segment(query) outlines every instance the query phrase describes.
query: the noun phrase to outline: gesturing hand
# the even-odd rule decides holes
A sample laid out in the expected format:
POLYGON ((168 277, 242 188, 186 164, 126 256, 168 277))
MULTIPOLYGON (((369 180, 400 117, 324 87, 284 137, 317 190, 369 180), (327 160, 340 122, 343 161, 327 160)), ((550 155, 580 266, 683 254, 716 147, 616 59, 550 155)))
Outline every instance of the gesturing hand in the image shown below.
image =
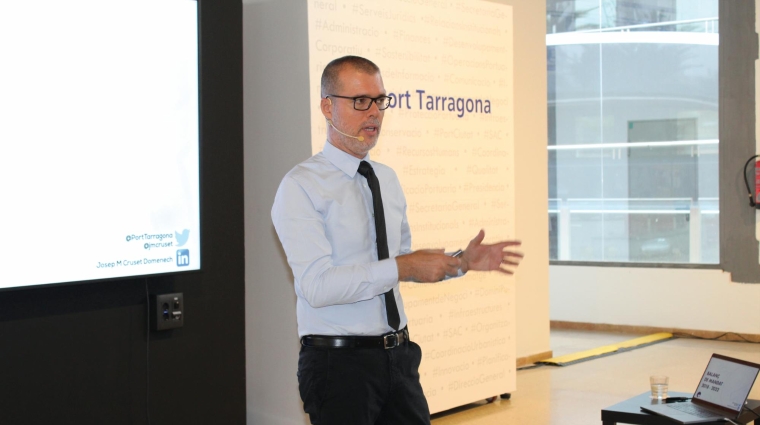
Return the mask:
POLYGON ((424 249, 396 257, 399 276, 399 280, 403 281, 424 282, 438 282, 442 280, 447 276, 453 276, 457 275, 460 264, 460 259, 445 255, 443 249, 424 249))
POLYGON ((521 246, 521 242, 516 240, 504 241, 488 245, 482 243, 485 236, 484 230, 480 230, 477 236, 471 240, 461 258, 461 268, 464 273, 469 270, 488 271, 498 271, 510 275, 514 273, 514 269, 518 266, 524 255, 520 252, 506 249, 512 247, 517 247, 521 246))

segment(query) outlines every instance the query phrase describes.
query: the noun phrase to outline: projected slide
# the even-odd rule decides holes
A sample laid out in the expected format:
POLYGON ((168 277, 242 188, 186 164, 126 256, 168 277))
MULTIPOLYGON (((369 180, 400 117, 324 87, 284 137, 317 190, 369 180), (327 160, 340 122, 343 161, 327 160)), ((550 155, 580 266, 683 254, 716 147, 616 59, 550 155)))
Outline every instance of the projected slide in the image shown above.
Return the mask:
POLYGON ((111 278, 200 269, 199 207, 198 54, 197 2, 188 0, 136 0, 124 1, 84 0, 1 2, 0 7, 0 238, 0 288, 111 278))
MULTIPOLYGON (((408 217, 412 232, 413 249, 442 248, 452 251, 463 247, 484 227, 488 242, 514 238, 514 177, 512 7, 493 1, 463 0, 356 0, 308 1, 313 152, 320 152, 326 140, 325 121, 319 110, 320 74, 329 60, 352 54, 369 58, 381 68, 385 88, 393 101, 386 112, 378 144, 370 153, 372 159, 390 165, 397 172, 408 201, 408 217)), ((514 280, 499 274, 472 273, 463 278, 432 285, 405 283, 401 285, 412 338, 424 348, 420 377, 432 412, 436 412, 515 390, 515 323, 514 280)))

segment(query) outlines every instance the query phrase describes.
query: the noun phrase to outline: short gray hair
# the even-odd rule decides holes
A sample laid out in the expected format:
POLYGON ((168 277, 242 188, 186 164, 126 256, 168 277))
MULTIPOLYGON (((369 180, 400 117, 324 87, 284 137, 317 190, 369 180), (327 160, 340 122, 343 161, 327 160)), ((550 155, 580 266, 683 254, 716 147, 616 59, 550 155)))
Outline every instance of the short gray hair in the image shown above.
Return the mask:
POLYGON ((321 95, 324 97, 329 94, 334 94, 336 90, 340 88, 339 73, 345 67, 350 66, 354 69, 372 75, 380 73, 380 69, 375 63, 365 58, 357 56, 346 56, 332 60, 326 67, 322 73, 321 82, 321 95))

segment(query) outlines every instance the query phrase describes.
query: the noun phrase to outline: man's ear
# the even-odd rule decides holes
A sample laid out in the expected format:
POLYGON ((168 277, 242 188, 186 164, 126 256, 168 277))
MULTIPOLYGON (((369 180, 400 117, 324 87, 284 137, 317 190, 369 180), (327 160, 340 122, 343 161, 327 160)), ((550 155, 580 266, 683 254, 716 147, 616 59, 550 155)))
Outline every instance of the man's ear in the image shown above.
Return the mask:
POLYGON ((323 114, 327 120, 331 120, 332 118, 332 102, 330 98, 329 97, 321 98, 320 107, 323 114))

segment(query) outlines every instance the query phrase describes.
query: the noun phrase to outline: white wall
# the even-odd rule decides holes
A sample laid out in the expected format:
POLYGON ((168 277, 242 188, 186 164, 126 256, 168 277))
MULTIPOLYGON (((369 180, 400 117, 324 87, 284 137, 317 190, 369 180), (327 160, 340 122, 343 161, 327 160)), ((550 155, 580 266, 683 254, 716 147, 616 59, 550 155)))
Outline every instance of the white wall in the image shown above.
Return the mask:
POLYGON ((551 319, 562 321, 679 328, 684 329, 760 334, 760 284, 731 283, 729 274, 719 270, 650 268, 586 267, 578 266, 550 266, 551 305, 551 319))
POLYGON ((516 170, 515 174, 516 236, 523 241, 523 250, 526 255, 516 275, 517 323, 517 358, 524 357, 549 351, 549 284, 548 259, 549 255, 548 220, 547 127, 547 83, 545 30, 546 26, 546 2, 533 0, 510 0, 503 2, 514 6, 514 26, 515 146, 516 170))
POLYGON ((291 273, 270 220, 270 212, 275 193, 282 176, 299 162, 311 156, 308 93, 309 88, 306 3, 299 1, 273 1, 248 2, 243 4, 244 88, 244 127, 246 283, 246 353, 247 423, 269 425, 308 424, 298 392, 296 375, 299 345, 296 324, 295 301, 291 273))
MULTIPOLYGON (((270 209, 280 179, 293 166, 310 155, 309 97, 308 46, 306 3, 300 0, 245 0, 243 5, 244 33, 245 168, 246 260, 246 300, 247 412, 248 424, 307 424, 297 389, 296 375, 298 346, 292 278, 270 219, 270 209)), ((545 3, 533 0, 506 0, 514 9, 515 31, 515 131, 517 164, 515 174, 517 213, 516 219, 517 237, 523 240, 526 256, 517 276, 517 357, 549 351, 548 221, 547 217, 546 90, 545 3)))

